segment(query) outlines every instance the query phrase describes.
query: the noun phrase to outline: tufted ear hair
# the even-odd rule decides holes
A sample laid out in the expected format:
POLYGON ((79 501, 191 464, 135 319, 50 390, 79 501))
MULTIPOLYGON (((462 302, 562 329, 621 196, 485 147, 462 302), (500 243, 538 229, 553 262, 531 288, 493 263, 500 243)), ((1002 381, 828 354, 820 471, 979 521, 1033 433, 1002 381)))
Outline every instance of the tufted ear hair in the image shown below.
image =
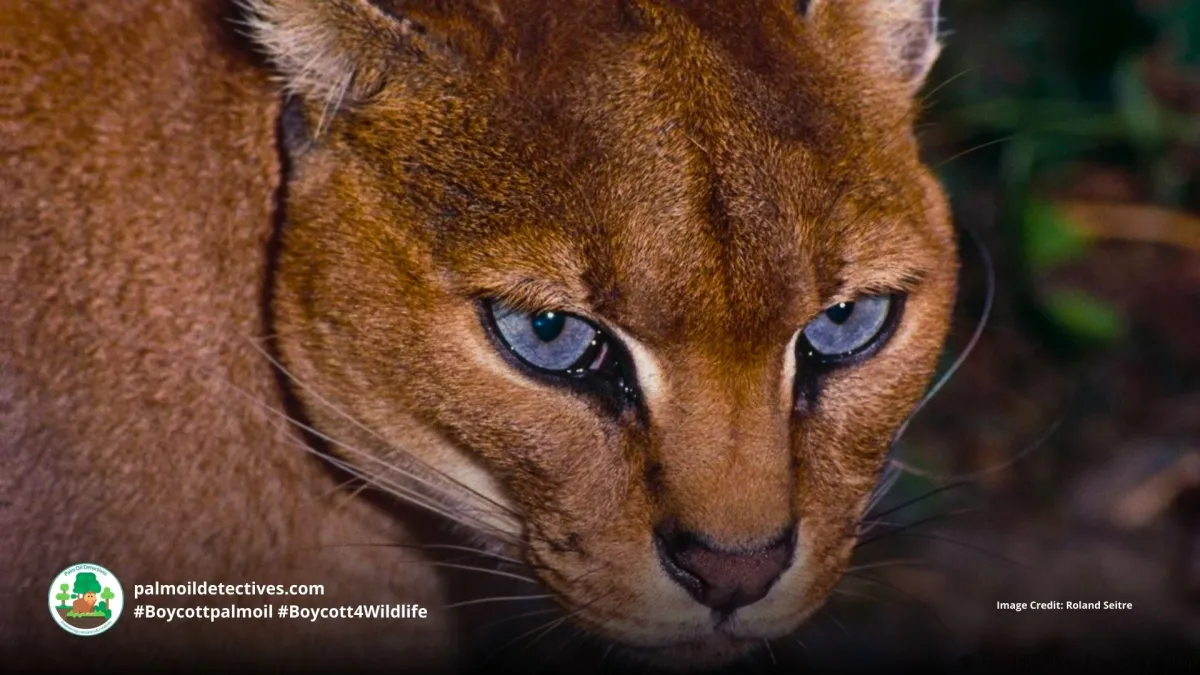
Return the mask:
POLYGON ((811 0, 798 3, 808 22, 831 49, 839 51, 846 57, 856 60, 861 68, 880 85, 902 87, 911 96, 921 87, 940 52, 938 29, 939 0, 811 0))
POLYGON ((265 52, 278 72, 286 90, 324 107, 326 113, 346 102, 353 102, 369 96, 380 88, 388 74, 403 64, 420 58, 431 46, 424 38, 424 29, 409 19, 390 14, 369 0, 239 0, 249 16, 246 21, 252 36, 265 52))

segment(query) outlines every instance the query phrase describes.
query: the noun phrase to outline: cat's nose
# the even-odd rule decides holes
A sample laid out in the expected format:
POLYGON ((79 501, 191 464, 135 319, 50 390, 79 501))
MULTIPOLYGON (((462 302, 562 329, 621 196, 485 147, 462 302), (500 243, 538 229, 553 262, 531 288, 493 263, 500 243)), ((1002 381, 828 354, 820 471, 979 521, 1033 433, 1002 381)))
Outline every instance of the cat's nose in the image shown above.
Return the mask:
POLYGON ((718 547, 699 534, 682 530, 673 524, 666 524, 656 529, 656 546, 662 567, 672 579, 684 588, 699 602, 720 612, 727 613, 762 599, 792 561, 795 544, 795 528, 789 527, 783 532, 758 546, 734 550, 718 547))

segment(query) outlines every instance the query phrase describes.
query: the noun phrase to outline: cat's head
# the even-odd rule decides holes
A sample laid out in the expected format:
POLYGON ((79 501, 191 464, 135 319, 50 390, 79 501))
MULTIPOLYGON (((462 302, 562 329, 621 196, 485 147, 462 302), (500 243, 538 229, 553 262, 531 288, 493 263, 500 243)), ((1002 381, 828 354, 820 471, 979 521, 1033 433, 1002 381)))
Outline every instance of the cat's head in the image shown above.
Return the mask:
POLYGON ((311 419, 342 459, 381 486, 443 511, 497 544, 513 543, 578 625, 660 662, 713 664, 791 631, 823 602, 840 577, 893 435, 923 395, 947 332, 957 270, 954 238, 943 193, 919 157, 912 129, 917 93, 937 52, 936 0, 688 1, 516 1, 252 0, 256 32, 297 101, 284 123, 290 165, 285 226, 273 304, 280 352, 311 419))

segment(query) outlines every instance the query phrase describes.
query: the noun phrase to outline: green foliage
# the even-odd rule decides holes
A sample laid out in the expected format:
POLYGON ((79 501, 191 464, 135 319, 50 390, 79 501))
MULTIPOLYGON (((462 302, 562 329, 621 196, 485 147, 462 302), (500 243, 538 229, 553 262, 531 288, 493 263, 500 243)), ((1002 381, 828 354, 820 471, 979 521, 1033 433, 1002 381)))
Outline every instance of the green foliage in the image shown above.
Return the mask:
POLYGON ((1129 142, 1138 149, 1149 152, 1159 148, 1166 138, 1164 112, 1147 85, 1143 69, 1139 65, 1139 59, 1129 58, 1122 62, 1114 74, 1114 86, 1116 111, 1125 125, 1129 142))
MULTIPOLYGON (((1088 270, 1093 249, 1089 238, 1054 201, 1063 198, 1138 202, 1188 210, 1200 208, 1194 159, 1200 140, 1200 116, 1178 104, 1200 95, 1200 0, 1024 0, 976 0, 942 5, 950 33, 930 86, 925 114, 950 161, 936 169, 955 204, 978 203, 983 194, 999 200, 995 239, 988 242, 1008 278, 1001 280, 1050 321, 1029 327, 1036 330, 1051 328, 1074 343, 1107 344, 1128 332, 1122 313, 1081 289, 1044 291, 1052 273, 1069 263, 1088 270), (1110 196, 1105 193, 1106 180, 1119 187, 1110 196)), ((1122 237, 1138 241, 1137 222, 1124 224, 1122 237)))
POLYGON ((1111 307, 1086 293, 1075 289, 1060 289, 1048 293, 1044 300, 1044 306, 1048 314, 1059 326, 1078 339, 1096 343, 1106 343, 1114 341, 1125 332, 1125 323, 1121 314, 1111 307))
POLYGON ((89 613, 77 613, 73 611, 70 611, 65 615, 70 618, 104 617, 110 616, 102 612, 98 611, 94 611, 89 613))
POLYGON ((60 592, 54 596, 56 600, 58 600, 60 604, 59 606, 64 608, 67 607, 67 602, 73 598, 72 594, 69 592, 70 586, 64 583, 60 585, 60 592))
POLYGON ((73 592, 81 596, 89 592, 93 592, 99 594, 103 588, 93 572, 81 572, 76 575, 73 592))
POLYGON ((1045 271, 1065 262, 1082 257, 1088 251, 1089 243, 1069 221, 1066 215, 1053 204, 1031 198, 1025 205, 1023 222, 1025 249, 1024 254, 1030 265, 1035 271, 1045 271))
POLYGON ((1200 68, 1200 3, 1180 0, 1175 2, 1155 3, 1147 3, 1149 15, 1168 37, 1172 44, 1172 53, 1176 65, 1183 68, 1200 68))

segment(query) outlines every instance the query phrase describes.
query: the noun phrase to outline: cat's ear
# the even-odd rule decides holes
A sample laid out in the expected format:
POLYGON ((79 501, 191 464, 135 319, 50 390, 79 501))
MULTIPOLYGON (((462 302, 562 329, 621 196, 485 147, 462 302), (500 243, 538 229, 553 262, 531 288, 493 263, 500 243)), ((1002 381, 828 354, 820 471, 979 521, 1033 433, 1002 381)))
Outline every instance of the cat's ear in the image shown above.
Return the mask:
POLYGON ((797 3, 808 24, 816 30, 828 49, 838 50, 840 58, 853 60, 880 84, 898 86, 913 95, 922 86, 940 52, 938 28, 939 0, 802 0, 797 3))
POLYGON ((370 0, 239 0, 247 12, 246 22, 254 39, 267 54, 287 90, 311 102, 336 107, 368 96, 382 85, 388 75, 421 58, 433 47, 425 37, 424 28, 408 18, 391 14, 370 0))

